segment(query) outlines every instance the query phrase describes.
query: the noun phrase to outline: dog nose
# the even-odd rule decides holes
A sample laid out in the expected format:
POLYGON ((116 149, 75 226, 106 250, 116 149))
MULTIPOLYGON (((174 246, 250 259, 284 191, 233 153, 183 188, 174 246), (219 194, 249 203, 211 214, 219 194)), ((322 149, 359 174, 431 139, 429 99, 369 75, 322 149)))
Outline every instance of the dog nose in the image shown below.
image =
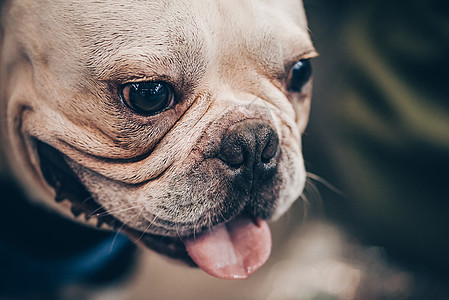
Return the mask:
POLYGON ((249 168, 253 167, 255 171, 263 171, 276 166, 276 159, 279 148, 279 141, 278 136, 271 126, 259 120, 250 120, 231 125, 228 129, 225 136, 222 141, 220 152, 220 159, 233 168, 238 168, 242 167, 249 168))

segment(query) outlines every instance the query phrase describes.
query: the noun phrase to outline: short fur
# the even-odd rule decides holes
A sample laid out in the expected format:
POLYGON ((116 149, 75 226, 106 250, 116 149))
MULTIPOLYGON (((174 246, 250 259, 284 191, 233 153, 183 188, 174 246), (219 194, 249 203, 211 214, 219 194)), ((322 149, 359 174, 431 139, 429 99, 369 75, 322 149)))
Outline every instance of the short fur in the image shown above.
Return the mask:
POLYGON ((49 145, 62 153, 68 163, 97 202, 124 224, 139 231, 171 236, 184 236, 233 218, 252 202, 251 207, 257 217, 276 219, 301 195, 305 180, 305 172, 301 152, 301 137, 308 119, 312 83, 307 83, 301 93, 289 93, 286 88, 286 80, 292 63, 316 55, 308 34, 304 13, 299 1, 241 0, 190 1, 180 0, 148 1, 11 0, 3 8, 0 83, 1 116, 3 133, 2 140, 10 166, 32 199, 52 208, 71 218, 69 202, 56 203, 54 190, 43 177, 36 148, 37 140, 49 145), (233 124, 261 122, 272 127, 279 137, 280 151, 276 173, 270 181, 240 178, 217 157, 221 140, 233 124), (148 117, 135 114, 119 100, 117 87, 124 83, 144 80, 166 80, 178 90, 178 102, 175 107, 157 115, 148 117))

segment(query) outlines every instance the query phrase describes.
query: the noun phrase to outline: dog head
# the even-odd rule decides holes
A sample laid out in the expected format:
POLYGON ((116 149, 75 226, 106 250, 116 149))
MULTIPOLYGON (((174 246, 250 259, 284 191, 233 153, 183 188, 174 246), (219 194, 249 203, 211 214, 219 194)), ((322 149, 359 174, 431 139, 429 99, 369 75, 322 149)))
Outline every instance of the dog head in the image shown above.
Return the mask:
POLYGON ((309 59, 316 55, 308 34, 304 13, 299 1, 248 0, 244 1, 190 1, 176 0, 154 1, 56 1, 12 0, 5 5, 2 19, 1 82, 2 120, 6 120, 4 140, 12 167, 32 197, 71 218, 83 213, 86 223, 98 222, 125 232, 134 239, 169 256, 193 261, 210 274, 226 278, 246 277, 266 260, 270 247, 270 235, 265 220, 276 219, 301 195, 305 180, 305 173, 301 152, 301 135, 307 123, 311 91, 309 59))

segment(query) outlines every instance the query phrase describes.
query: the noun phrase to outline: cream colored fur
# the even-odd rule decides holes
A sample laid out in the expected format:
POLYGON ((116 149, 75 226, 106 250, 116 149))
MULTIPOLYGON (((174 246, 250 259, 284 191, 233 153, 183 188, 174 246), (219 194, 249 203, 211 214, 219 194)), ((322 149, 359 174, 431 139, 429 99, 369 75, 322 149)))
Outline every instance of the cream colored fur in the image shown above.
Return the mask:
POLYGON ((56 148, 69 158, 69 162, 97 202, 115 214, 116 218, 136 229, 170 235, 191 232, 182 223, 195 223, 219 206, 224 183, 222 177, 211 175, 205 180, 200 173, 209 169, 203 162, 199 168, 202 153, 220 141, 224 130, 231 124, 252 119, 260 119, 271 125, 279 136, 282 154, 279 164, 279 178, 275 187, 280 190, 273 218, 280 216, 301 194, 305 179, 305 174, 301 152, 301 136, 307 123, 310 103, 311 83, 307 84, 302 93, 295 94, 287 92, 284 81, 279 80, 293 62, 315 56, 300 1, 289 0, 235 0, 193 1, 175 0, 151 1, 11 0, 3 8, 0 86, 1 116, 3 133, 2 142, 10 166, 32 199, 70 216, 68 203, 55 203, 53 189, 43 180, 33 140, 38 139, 56 148), (116 84, 141 80, 151 80, 167 78, 183 92, 183 98, 173 109, 152 117, 138 116, 122 105, 117 96, 116 84), (166 229, 160 220, 167 220, 174 225, 166 229), (130 159, 141 156, 145 157, 136 161, 130 159), (154 226, 147 228, 149 220, 154 226))

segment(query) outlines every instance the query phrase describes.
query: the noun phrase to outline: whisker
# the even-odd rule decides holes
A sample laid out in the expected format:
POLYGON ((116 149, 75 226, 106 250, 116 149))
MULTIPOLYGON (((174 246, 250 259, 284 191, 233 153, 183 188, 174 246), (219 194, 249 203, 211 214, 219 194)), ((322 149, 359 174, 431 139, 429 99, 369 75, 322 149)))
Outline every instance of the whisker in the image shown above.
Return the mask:
MULTIPOLYGON (((162 211, 161 210, 158 214, 153 217, 152 221, 150 221, 148 225, 142 233, 138 238, 137 241, 141 241, 139 240, 148 232, 149 228, 153 225, 155 221, 162 211)), ((143 208, 142 209, 143 211, 143 208)), ((142 214, 142 211, 141 212, 142 214)))
POLYGON ((322 198, 320 192, 318 188, 313 181, 309 178, 307 178, 306 181, 306 189, 308 194, 309 194, 312 201, 321 203, 322 202, 322 198))
POLYGON ((85 202, 92 200, 93 198, 93 196, 90 196, 88 197, 84 200, 82 202, 83 205, 87 203, 85 202))
POLYGON ((343 192, 339 189, 324 179, 318 175, 314 174, 310 172, 308 172, 306 173, 307 177, 320 183, 330 190, 331 191, 339 195, 340 196, 345 196, 343 192))
POLYGON ((95 215, 96 215, 96 213, 104 209, 101 205, 100 207, 99 207, 90 213, 88 216, 91 217, 95 215))
POLYGON ((115 243, 118 237, 118 236, 121 232, 121 231, 125 225, 123 222, 122 224, 116 231, 114 238, 111 243, 111 244, 109 248, 109 253, 112 253, 112 250, 115 243))
POLYGON ((306 178, 305 187, 304 185, 304 190, 300 197, 304 204, 303 211, 303 219, 308 218, 313 211, 314 214, 318 213, 318 215, 322 213, 323 203, 322 197, 319 190, 314 183, 310 178, 306 178))
POLYGON ((106 211, 102 213, 95 214, 95 216, 100 217, 106 216, 108 215, 115 214, 128 211, 131 210, 136 209, 140 207, 140 205, 131 206, 123 208, 128 205, 124 205, 120 207, 119 207, 109 210, 106 211))
MULTIPOLYGON (((310 202, 308 198, 304 191, 304 193, 300 195, 299 199, 302 200, 303 205, 302 214, 302 219, 304 222, 307 218, 309 214, 310 204, 310 202)), ((306 190, 306 187, 305 188, 306 190)))
MULTIPOLYGON (((115 213, 121 210, 121 209, 125 209, 126 210, 131 209, 130 206, 131 205, 135 203, 137 203, 137 201, 132 201, 132 202, 124 204, 120 206, 114 208, 110 210, 107 210, 102 206, 99 207, 93 211, 89 214, 89 217, 96 216, 105 216, 110 214, 113 212, 115 213), (102 210, 105 210, 105 211, 101 213, 96 213, 102 210)), ((134 208, 138 207, 140 206, 134 206, 134 208)))
POLYGON ((142 232, 138 238, 137 241, 140 241, 145 234, 146 234, 148 230, 151 226, 151 224, 150 224, 145 228, 144 232, 143 230, 142 232))

